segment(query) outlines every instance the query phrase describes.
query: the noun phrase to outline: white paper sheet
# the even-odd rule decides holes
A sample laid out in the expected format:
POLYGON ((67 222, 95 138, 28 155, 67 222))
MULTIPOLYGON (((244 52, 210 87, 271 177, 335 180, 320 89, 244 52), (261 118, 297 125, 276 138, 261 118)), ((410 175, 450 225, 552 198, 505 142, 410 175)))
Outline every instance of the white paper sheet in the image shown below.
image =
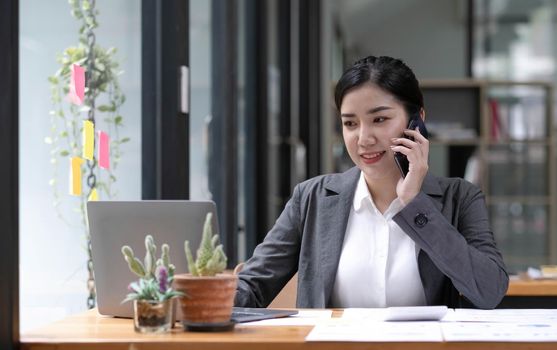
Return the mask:
POLYGON ((553 323, 490 323, 484 322, 480 323, 464 322, 442 322, 441 326, 443 337, 446 341, 471 341, 522 342, 540 342, 557 341, 557 324, 553 323))
POLYGON ((544 323, 557 323, 557 310, 551 309, 504 309, 488 310, 466 309, 455 309, 453 313, 447 314, 443 319, 444 322, 481 322, 504 323, 529 323, 533 324, 544 323))
POLYGON ((315 325, 321 321, 330 319, 332 315, 332 310, 299 310, 298 314, 286 317, 256 321, 252 322, 248 322, 237 324, 236 327, 241 326, 311 326, 315 325))
POLYGON ((387 309, 345 309, 342 318, 331 319, 327 322, 316 325, 310 334, 306 337, 306 341, 342 341, 365 342, 439 341, 534 342, 557 342, 557 310, 537 309, 510 309, 488 310, 460 309, 450 310, 441 322, 382 322, 386 314, 387 309))
POLYGON ((365 321, 361 319, 338 318, 329 320, 329 322, 317 324, 306 338, 306 341, 339 341, 362 342, 401 342, 405 341, 430 342, 438 342, 443 340, 439 322, 383 322, 365 321))
POLYGON ((400 307, 378 308, 349 308, 344 310, 342 317, 351 319, 355 318, 368 321, 404 321, 408 322, 413 321, 426 321, 443 319, 448 314, 453 312, 453 309, 448 309, 444 306, 420 306, 418 307, 400 307))
POLYGON ((380 321, 384 320, 386 313, 386 308, 346 308, 342 314, 342 318, 347 319, 358 319, 366 321, 380 321))

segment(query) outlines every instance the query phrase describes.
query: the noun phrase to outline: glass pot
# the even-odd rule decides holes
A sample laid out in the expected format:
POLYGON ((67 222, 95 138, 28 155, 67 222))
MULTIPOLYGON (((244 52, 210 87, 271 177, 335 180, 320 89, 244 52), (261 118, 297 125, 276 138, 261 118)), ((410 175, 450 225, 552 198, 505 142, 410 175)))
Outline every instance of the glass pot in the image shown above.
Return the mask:
POLYGON ((160 333, 169 331, 172 327, 172 319, 173 321, 172 312, 173 310, 172 305, 173 299, 168 299, 164 301, 146 300, 134 300, 134 328, 136 332, 143 333, 160 333))

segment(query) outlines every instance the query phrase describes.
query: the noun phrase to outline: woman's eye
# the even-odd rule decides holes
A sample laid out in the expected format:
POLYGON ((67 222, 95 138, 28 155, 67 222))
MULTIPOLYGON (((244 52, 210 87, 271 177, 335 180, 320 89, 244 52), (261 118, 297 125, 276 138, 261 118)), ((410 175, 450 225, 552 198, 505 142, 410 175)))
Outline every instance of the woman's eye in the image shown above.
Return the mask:
POLYGON ((351 121, 344 121, 343 124, 345 127, 350 127, 355 126, 355 122, 351 121))
POLYGON ((388 118, 384 117, 375 117, 374 120, 374 122, 379 123, 383 122, 388 118))

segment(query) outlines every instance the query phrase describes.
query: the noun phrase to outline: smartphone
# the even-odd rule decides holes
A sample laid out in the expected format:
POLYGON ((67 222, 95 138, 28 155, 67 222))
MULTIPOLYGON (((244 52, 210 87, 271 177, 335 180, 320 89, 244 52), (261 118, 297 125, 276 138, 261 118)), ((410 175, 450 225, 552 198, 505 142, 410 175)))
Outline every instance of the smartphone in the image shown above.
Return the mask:
MULTIPOLYGON (((419 112, 415 112, 411 117, 408 124, 407 129, 415 130, 417 126, 420 132, 424 137, 428 138, 428 132, 424 123, 420 116, 419 112)), ((396 164, 400 171, 403 178, 405 178, 409 170, 409 162, 406 156, 399 152, 394 152, 394 156, 396 164)), ((404 134, 403 137, 404 137, 413 141, 413 138, 404 134)))

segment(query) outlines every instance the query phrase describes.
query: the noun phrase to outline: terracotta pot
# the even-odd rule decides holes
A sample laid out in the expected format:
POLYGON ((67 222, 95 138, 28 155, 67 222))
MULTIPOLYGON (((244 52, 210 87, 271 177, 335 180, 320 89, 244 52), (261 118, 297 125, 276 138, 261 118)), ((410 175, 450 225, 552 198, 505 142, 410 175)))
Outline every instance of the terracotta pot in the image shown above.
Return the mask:
POLYGON ((228 323, 230 319, 236 291, 237 281, 237 276, 229 274, 220 274, 210 277, 201 276, 197 277, 190 274, 179 274, 174 276, 174 286, 176 290, 183 292, 185 296, 179 298, 180 308, 181 308, 184 322, 190 324, 198 324, 209 323, 213 324, 222 323, 228 323))

